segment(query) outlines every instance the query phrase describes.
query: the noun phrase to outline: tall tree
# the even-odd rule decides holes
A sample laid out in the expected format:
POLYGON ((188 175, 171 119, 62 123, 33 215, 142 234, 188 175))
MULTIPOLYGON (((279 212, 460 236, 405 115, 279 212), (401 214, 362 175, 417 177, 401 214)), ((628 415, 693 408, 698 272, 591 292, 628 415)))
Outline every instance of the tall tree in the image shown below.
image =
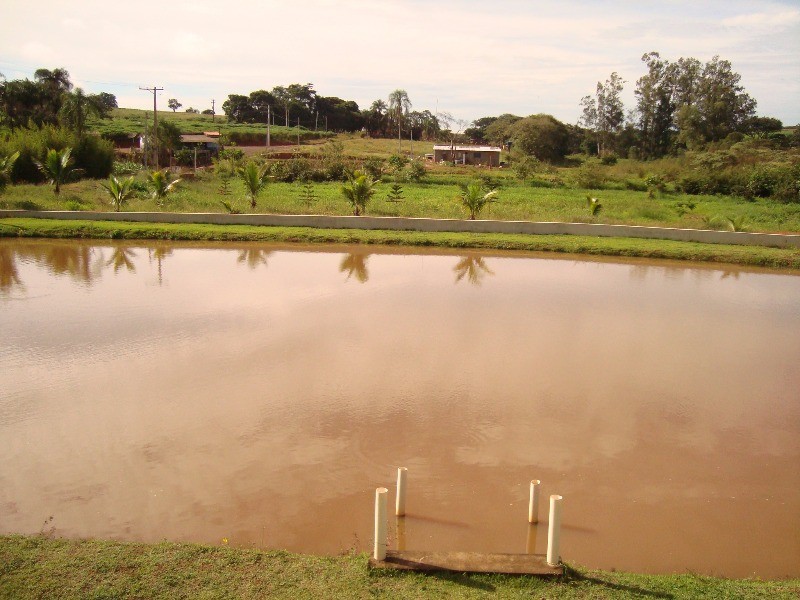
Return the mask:
POLYGON ((599 149, 598 154, 603 155, 608 151, 609 147, 613 146, 615 137, 624 123, 624 108, 621 98, 624 80, 614 71, 609 78, 603 83, 598 82, 596 90, 597 114, 597 129, 599 140, 599 149))
POLYGON ((651 52, 643 55, 641 60, 648 66, 648 73, 637 81, 635 92, 637 100, 637 121, 641 138, 641 154, 643 158, 654 158, 662 156, 669 152, 674 134, 673 126, 675 107, 674 102, 677 66, 661 59, 659 53, 651 52))
POLYGON ((401 144, 402 126, 405 119, 412 107, 412 104, 406 91, 402 89, 397 89, 389 94, 388 101, 388 112, 390 117, 397 127, 398 133, 398 143, 401 144))
POLYGON ((91 115, 102 117, 106 115, 105 105, 97 95, 86 95, 81 87, 77 87, 75 91, 64 94, 60 111, 60 116, 64 124, 72 129, 80 136, 84 134, 86 119, 91 115))
POLYGON ((174 98, 170 98, 171 99, 168 99, 167 105, 174 113, 178 110, 177 109, 184 105, 174 98))

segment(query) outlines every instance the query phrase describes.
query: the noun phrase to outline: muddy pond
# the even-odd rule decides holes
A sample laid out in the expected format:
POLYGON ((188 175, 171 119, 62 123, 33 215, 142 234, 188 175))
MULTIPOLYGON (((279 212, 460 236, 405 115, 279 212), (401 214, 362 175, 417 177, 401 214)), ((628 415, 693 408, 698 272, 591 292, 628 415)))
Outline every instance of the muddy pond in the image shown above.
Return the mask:
MULTIPOLYGON (((397 466, 408 466, 408 516, 398 533, 409 550, 546 551, 546 509, 537 529, 527 524, 528 482, 540 478, 543 496, 563 495, 561 554, 567 562, 602 568, 657 573, 688 571, 734 577, 800 577, 800 275, 689 263, 581 259, 574 257, 335 246, 141 244, 0 240, 0 532, 150 541, 166 539, 326 554, 370 549, 375 487, 393 487, 397 466)), ((390 549, 399 541, 395 518, 390 518, 390 549)))

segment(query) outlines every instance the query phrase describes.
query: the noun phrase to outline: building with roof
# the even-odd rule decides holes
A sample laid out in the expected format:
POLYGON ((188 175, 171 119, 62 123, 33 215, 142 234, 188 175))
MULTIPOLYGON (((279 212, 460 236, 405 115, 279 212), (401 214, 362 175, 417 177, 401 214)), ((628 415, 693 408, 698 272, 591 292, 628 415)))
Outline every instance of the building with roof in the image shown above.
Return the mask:
POLYGON ((478 165, 496 167, 500 165, 501 148, 493 146, 465 145, 443 145, 434 145, 434 154, 433 158, 435 162, 453 162, 457 164, 472 165, 478 165))

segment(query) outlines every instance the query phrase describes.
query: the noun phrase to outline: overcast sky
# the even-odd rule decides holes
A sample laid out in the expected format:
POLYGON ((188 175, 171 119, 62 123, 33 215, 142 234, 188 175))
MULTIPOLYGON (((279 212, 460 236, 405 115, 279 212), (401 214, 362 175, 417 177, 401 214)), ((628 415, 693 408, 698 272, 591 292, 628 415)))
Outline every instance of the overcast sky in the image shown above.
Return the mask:
POLYGON ((227 95, 294 83, 313 83, 319 94, 355 100, 362 109, 398 88, 406 89, 416 110, 446 111, 466 120, 508 112, 521 115, 545 112, 572 124, 577 121, 579 100, 615 70, 625 79, 625 108, 633 108, 635 80, 644 73, 641 55, 653 50, 670 60, 691 56, 705 62, 716 55, 731 62, 747 91, 758 101, 758 113, 794 124, 800 122, 800 1, 676 0, 625 2, 486 0, 289 0, 117 2, 113 0, 48 1, 4 0, 0 28, 0 71, 9 79, 31 77, 35 68, 67 68, 75 84, 91 92, 114 92, 121 107, 152 108, 152 96, 137 87, 155 85, 165 88, 159 97, 159 108, 166 108, 167 98, 176 98, 184 105, 206 110, 216 98, 217 113, 227 95))

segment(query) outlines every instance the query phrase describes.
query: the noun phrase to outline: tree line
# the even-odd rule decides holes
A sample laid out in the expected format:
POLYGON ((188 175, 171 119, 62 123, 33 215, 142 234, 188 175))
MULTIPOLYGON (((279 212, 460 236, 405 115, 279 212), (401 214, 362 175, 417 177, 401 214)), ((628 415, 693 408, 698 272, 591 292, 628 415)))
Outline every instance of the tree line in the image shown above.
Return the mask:
POLYGON ((658 52, 648 52, 641 58, 648 71, 635 84, 636 105, 627 111, 621 97, 626 82, 614 71, 604 82, 597 82, 594 95, 585 95, 580 101, 581 114, 576 126, 562 123, 549 115, 535 115, 525 118, 510 114, 476 119, 464 133, 473 141, 514 145, 525 154, 534 154, 539 160, 555 160, 571 152, 581 152, 603 156, 614 155, 644 159, 658 158, 684 150, 699 150, 732 136, 754 135, 765 136, 779 132, 783 126, 779 119, 756 116, 756 100, 747 93, 741 84, 741 76, 733 70, 731 63, 716 56, 706 63, 691 57, 670 61, 661 57, 658 52))
POLYGON ((325 96, 318 94, 311 83, 302 84, 296 83, 285 86, 276 86, 269 90, 255 90, 248 95, 230 94, 221 107, 230 122, 241 123, 269 123, 291 127, 298 124, 309 129, 323 129, 339 132, 352 132, 365 130, 375 137, 390 137, 399 133, 404 137, 412 136, 416 139, 432 139, 441 132, 440 119, 428 110, 414 111, 407 92, 401 89, 395 90, 385 99, 376 99, 368 109, 361 110, 355 101, 332 96, 325 96))

